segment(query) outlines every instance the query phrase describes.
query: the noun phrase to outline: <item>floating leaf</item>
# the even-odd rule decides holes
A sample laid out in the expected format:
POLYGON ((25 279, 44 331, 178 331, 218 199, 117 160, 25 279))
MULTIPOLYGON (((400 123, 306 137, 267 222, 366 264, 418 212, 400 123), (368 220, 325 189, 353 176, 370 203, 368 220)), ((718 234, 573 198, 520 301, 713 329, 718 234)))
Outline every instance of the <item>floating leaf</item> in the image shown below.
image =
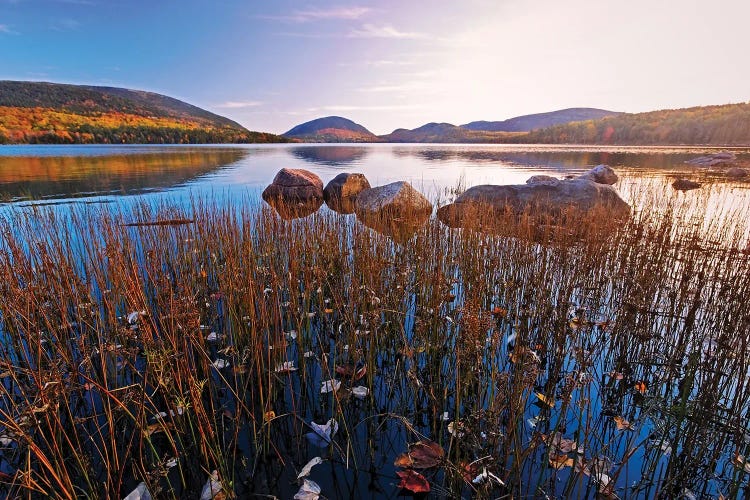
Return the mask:
POLYGON ((321 457, 315 457, 309 461, 301 470, 297 477, 298 480, 307 477, 310 473, 312 469, 315 465, 321 464, 323 461, 321 457))
POLYGON ((145 483, 141 482, 133 491, 123 498, 123 500, 152 500, 152 497, 145 483))
POLYGON ((437 443, 425 440, 410 444, 408 448, 408 452, 403 454, 399 455, 393 465, 399 467, 409 467, 417 469, 423 469, 435 467, 441 462, 445 454, 443 448, 437 443))
POLYGON ((338 424, 334 418, 327 420, 326 424, 321 425, 311 421, 310 426, 314 432, 310 432, 305 435, 311 443, 319 447, 327 447, 331 442, 338 429, 338 424))
POLYGON ((331 308, 325 308, 324 311, 325 314, 331 314, 335 311, 331 308))
POLYGON ((632 424, 622 416, 616 416, 612 418, 615 422, 618 430, 632 430, 634 429, 632 424))
POLYGON ((365 399, 369 393, 369 389, 367 387, 361 386, 357 386, 353 388, 352 389, 352 394, 358 399, 365 399))
POLYGON ((217 342, 222 337, 217 332, 213 331, 212 332, 211 331, 205 339, 209 342, 217 342))
POLYGON ((341 382, 337 380, 326 380, 321 383, 321 388, 320 392, 323 394, 338 390, 341 384, 341 382))
POLYGON ((429 483, 425 477, 411 469, 408 469, 404 471, 398 471, 395 473, 399 476, 400 480, 398 487, 409 491, 413 493, 427 493, 430 491, 430 487, 429 483))
POLYGON ((647 390, 647 386, 645 382, 641 381, 637 381, 636 383, 635 381, 634 387, 636 390, 642 394, 645 394, 647 390))
POLYGON ((218 358, 211 364, 218 370, 220 370, 225 368, 229 366, 230 365, 229 361, 226 360, 222 358, 218 358))
POLYGON ((567 456, 567 454, 563 454, 549 453, 549 464, 554 468, 559 470, 565 467, 572 467, 574 463, 574 459, 567 456))
POLYGON ((298 368, 294 366, 294 362, 292 361, 285 361, 280 365, 275 368, 275 372, 278 373, 289 373, 293 371, 296 371, 298 368))
POLYGON ((335 369, 336 373, 344 377, 352 379, 353 381, 357 381, 365 376, 367 372, 367 365, 365 364, 356 365, 352 364, 345 365, 337 365, 335 369))
POLYGON ((488 480, 492 480, 496 482, 499 486, 505 486, 505 484, 499 477, 492 473, 487 471, 485 467, 482 472, 482 473, 473 478, 472 483, 475 484, 479 484, 483 483, 488 480))
POLYGON ((315 482, 305 478, 303 484, 293 498, 295 500, 316 500, 320 497, 321 491, 321 487, 315 482))
POLYGON ((264 413, 264 422, 269 422, 273 420, 276 416, 275 411, 271 410, 270 410, 264 413))
POLYGON ((551 448, 559 454, 566 454, 577 449, 576 441, 569 439, 563 437, 562 433, 558 432, 554 432, 548 439, 545 439, 545 441, 551 448))
POLYGON ((544 406, 551 408, 555 406, 555 402, 554 398, 550 398, 543 394, 539 392, 534 393, 537 398, 539 403, 544 406))
POLYGON ((219 478, 218 471, 214 470, 211 473, 203 487, 200 498, 200 500, 222 500, 226 498, 226 496, 222 491, 222 484, 219 478))

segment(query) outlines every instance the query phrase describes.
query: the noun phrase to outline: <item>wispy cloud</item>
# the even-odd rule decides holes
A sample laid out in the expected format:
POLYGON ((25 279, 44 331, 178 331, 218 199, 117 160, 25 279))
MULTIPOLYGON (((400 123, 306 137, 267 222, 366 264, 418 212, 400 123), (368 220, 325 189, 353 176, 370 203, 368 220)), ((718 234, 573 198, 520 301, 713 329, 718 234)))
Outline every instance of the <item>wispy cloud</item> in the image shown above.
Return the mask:
POLYGON ((276 15, 265 15, 257 16, 258 18, 284 22, 305 23, 320 20, 358 20, 373 10, 367 7, 354 6, 352 7, 337 7, 325 9, 319 9, 315 8, 304 10, 295 10, 288 14, 276 15))
POLYGON ((307 112, 330 111, 336 112, 355 111, 389 111, 406 110, 421 109, 422 106, 409 104, 411 105, 330 105, 308 108, 307 112))
POLYGON ((233 109, 237 109, 255 107, 264 104, 260 101, 227 101, 220 104, 218 104, 214 107, 220 108, 233 109))
POLYGON ((424 33, 399 31, 399 30, 390 25, 384 25, 364 24, 359 29, 355 29, 349 32, 348 36, 352 38, 378 38, 401 39, 421 39, 428 38, 428 35, 424 33))
POLYGON ((427 85, 423 82, 406 82, 401 84, 390 84, 369 86, 360 88, 357 91, 364 92, 376 93, 393 92, 402 92, 420 90, 426 89, 427 85))
POLYGON ((15 35, 19 33, 11 29, 9 25, 4 24, 0 24, 0 34, 2 34, 15 35))
POLYGON ((51 29, 62 32, 67 31, 75 31, 81 26, 80 22, 74 19, 70 18, 64 18, 56 21, 51 25, 51 29))
POLYGON ((97 3, 91 0, 55 0, 56 2, 61 3, 73 5, 88 6, 93 6, 97 3))

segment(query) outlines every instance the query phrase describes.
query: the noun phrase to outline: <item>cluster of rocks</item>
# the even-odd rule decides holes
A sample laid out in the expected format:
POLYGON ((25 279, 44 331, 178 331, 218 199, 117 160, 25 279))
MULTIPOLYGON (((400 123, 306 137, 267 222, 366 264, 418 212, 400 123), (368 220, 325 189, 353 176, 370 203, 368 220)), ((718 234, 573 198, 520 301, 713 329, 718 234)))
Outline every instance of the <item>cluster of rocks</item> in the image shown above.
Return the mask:
POLYGON ((344 214, 355 213, 363 224, 398 240, 408 239, 429 218, 433 208, 427 198, 411 186, 408 182, 400 181, 373 188, 362 173, 340 173, 323 188, 322 180, 315 174, 306 170, 282 168, 275 177, 273 181, 262 193, 263 199, 273 207, 281 217, 288 220, 307 216, 319 209, 323 202, 334 211, 344 214))
MULTIPOLYGON (((317 175, 306 170, 285 168, 278 172, 272 183, 263 192, 263 198, 285 219, 304 217, 319 209, 324 201, 332 210, 345 214, 354 213, 363 224, 398 240, 408 239, 430 216, 433 210, 432 204, 407 182, 401 181, 373 188, 362 173, 343 173, 338 175, 325 186, 317 175)), ((478 213, 492 220, 507 215, 529 214, 550 220, 573 212, 601 219, 617 220, 630 214, 630 208, 612 186, 619 179, 614 171, 606 165, 599 165, 577 178, 559 179, 549 176, 533 176, 523 185, 480 185, 468 189, 452 203, 438 209, 437 218, 450 227, 473 227, 478 213)))
MULTIPOLYGON (((712 168, 712 174, 726 177, 733 180, 743 179, 749 176, 750 172, 745 168, 742 168, 748 164, 741 162, 733 152, 719 152, 713 154, 697 157, 686 161, 687 164, 702 168, 712 168)), ((671 184, 675 190, 686 191, 701 188, 701 183, 695 181, 684 177, 679 177, 671 184)))

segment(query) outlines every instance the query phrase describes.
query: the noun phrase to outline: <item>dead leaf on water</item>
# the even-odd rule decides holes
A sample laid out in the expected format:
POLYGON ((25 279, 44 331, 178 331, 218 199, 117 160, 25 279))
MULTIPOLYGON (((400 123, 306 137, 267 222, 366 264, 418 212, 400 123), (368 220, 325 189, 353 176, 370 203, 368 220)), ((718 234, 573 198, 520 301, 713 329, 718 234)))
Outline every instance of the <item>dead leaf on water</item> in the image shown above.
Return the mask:
POLYGON ((395 473, 399 476, 400 480, 398 487, 412 492, 413 493, 427 493, 430 491, 430 487, 429 483, 425 477, 411 469, 408 469, 404 471, 398 471, 395 473))

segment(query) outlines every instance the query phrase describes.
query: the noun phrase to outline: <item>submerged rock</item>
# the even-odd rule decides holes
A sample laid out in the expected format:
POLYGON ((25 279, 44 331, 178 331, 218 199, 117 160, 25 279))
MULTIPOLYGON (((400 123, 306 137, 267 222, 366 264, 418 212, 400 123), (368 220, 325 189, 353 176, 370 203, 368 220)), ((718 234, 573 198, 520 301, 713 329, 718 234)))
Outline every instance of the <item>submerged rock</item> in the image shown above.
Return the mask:
POLYGON ((746 177, 748 176, 748 172, 746 169, 738 167, 731 167, 733 168, 729 168, 726 172, 726 176, 728 177, 737 179, 746 177))
POLYGON ((323 202, 323 182, 315 173, 302 169, 292 169, 282 168, 276 175, 272 183, 262 192, 262 197, 268 204, 272 206, 281 217, 288 220, 307 216, 318 210, 323 202))
POLYGON ((618 181, 618 177, 612 168, 607 165, 600 164, 590 170, 579 177, 581 179, 587 179, 599 184, 612 185, 618 181))
POLYGON ((610 220, 626 217, 630 214, 630 207, 611 186, 594 182, 588 178, 579 178, 571 180, 539 181, 522 185, 483 185, 472 187, 458 197, 454 203, 441 207, 437 213, 439 220, 451 227, 471 227, 480 222, 486 227, 495 223, 502 224, 503 217, 527 214, 543 223, 553 223, 570 214, 593 215, 593 210, 600 210, 596 214, 610 220))
POLYGON ((701 184, 697 182, 687 179, 683 178, 679 178, 672 183, 672 187, 677 190, 684 191, 692 190, 700 188, 701 184))
POLYGON ((686 163, 702 167, 709 167, 724 164, 730 164, 736 162, 736 155, 731 152, 721 152, 713 154, 699 157, 686 161, 686 163))
POLYGON ((426 222, 432 212, 432 204, 419 192, 407 182, 401 181, 361 191, 356 198, 354 209, 359 220, 367 226, 391 237, 398 241, 404 241, 411 237, 416 230, 426 222))
POLYGON ((360 173, 341 173, 335 177, 328 183, 323 191, 324 200, 331 209, 337 212, 345 214, 349 214, 354 212, 354 203, 356 198, 359 193, 371 187, 366 177, 360 173))

